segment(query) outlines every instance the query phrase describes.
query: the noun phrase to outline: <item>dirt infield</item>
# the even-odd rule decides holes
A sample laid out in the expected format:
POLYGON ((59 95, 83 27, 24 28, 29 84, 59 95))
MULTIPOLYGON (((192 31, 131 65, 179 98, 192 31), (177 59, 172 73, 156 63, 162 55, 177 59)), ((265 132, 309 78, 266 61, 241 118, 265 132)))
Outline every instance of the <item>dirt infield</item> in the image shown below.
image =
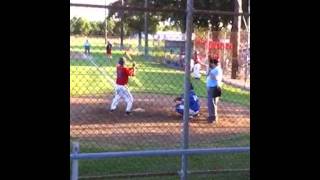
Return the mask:
MULTIPOLYGON (((174 112, 173 96, 146 94, 133 94, 135 99, 133 109, 139 109, 130 116, 126 116, 124 112, 125 106, 124 102, 120 102, 116 112, 109 112, 109 108, 112 100, 112 95, 102 98, 93 97, 70 98, 70 136, 79 140, 95 142, 100 146, 114 147, 127 146, 139 146, 139 144, 150 145, 150 147, 166 147, 175 146, 180 143, 182 121, 182 117, 174 112)), ((250 128, 250 112, 249 108, 225 102, 219 102, 218 112, 219 116, 218 123, 210 124, 206 122, 207 115, 206 100, 200 98, 201 108, 199 117, 190 120, 190 129, 189 127, 190 141, 193 145, 216 143, 227 138, 231 138, 236 135, 249 134, 250 128)))

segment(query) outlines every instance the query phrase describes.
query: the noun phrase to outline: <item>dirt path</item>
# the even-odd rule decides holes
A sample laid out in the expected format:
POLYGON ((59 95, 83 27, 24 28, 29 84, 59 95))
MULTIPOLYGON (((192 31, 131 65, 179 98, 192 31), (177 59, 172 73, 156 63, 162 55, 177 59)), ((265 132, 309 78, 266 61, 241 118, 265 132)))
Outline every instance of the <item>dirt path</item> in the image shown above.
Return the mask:
MULTIPOLYGON (((173 96, 146 94, 140 95, 134 94, 135 101, 134 104, 134 109, 139 108, 146 112, 133 112, 132 116, 125 116, 124 111, 125 107, 123 102, 120 102, 117 110, 112 113, 108 111, 112 98, 111 94, 104 98, 91 97, 83 98, 70 98, 70 137, 89 142, 93 142, 101 146, 115 147, 128 146, 132 146, 136 147, 148 145, 151 147, 166 147, 175 146, 180 143, 181 131, 181 117, 174 112, 173 96)), ((218 111, 219 119, 216 124, 208 124, 206 120, 207 114, 206 103, 206 99, 200 99, 202 106, 199 117, 190 121, 190 126, 189 131, 191 144, 205 144, 216 143, 219 141, 228 139, 240 134, 248 134, 250 130, 250 113, 249 108, 224 102, 220 102, 218 111)))

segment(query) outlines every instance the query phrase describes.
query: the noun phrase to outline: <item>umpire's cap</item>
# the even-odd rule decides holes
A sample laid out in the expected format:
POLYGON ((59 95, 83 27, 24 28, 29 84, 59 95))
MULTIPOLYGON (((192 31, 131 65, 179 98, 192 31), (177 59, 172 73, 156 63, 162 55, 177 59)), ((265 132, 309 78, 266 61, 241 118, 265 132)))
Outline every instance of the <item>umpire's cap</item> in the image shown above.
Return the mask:
POLYGON ((118 63, 119 64, 123 66, 125 62, 123 57, 120 57, 118 63))
POLYGON ((209 63, 212 64, 212 63, 216 65, 219 63, 219 59, 215 58, 210 58, 209 63))
POLYGON ((219 59, 214 58, 213 61, 213 63, 217 65, 219 63, 219 59))

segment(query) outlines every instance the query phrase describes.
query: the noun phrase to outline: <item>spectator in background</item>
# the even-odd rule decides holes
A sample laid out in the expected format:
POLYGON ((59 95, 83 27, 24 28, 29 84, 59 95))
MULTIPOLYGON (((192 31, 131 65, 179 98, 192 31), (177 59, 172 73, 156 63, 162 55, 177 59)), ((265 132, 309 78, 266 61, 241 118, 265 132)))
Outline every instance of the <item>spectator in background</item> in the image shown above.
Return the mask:
POLYGON ((191 57, 190 66, 190 71, 193 72, 193 69, 196 61, 198 60, 197 55, 197 51, 195 50, 192 59, 191 57))
POLYGON ((190 61, 190 72, 193 72, 194 65, 195 63, 194 59, 191 58, 190 61))
POLYGON ((200 74, 201 69, 201 65, 198 60, 195 60, 193 68, 193 74, 192 72, 193 77, 197 80, 200 80, 201 76, 201 72, 200 74))
POLYGON ((182 68, 184 67, 185 55, 184 51, 181 49, 180 50, 179 63, 182 68))
POLYGON ((198 61, 198 53, 195 49, 193 56, 194 61, 198 61))

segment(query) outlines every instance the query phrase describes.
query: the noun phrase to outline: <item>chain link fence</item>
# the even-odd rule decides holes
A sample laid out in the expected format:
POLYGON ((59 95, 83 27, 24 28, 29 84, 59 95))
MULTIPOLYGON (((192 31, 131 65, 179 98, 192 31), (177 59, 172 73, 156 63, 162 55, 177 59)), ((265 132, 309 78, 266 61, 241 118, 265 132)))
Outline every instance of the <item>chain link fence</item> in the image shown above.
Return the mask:
POLYGON ((235 36, 238 32, 232 32, 229 30, 224 29, 224 31, 213 31, 209 28, 205 29, 195 29, 195 49, 198 53, 198 57, 202 62, 207 63, 207 57, 210 55, 214 57, 219 57, 221 64, 221 68, 223 69, 224 75, 223 79, 225 83, 230 84, 237 87, 245 89, 250 90, 250 54, 249 41, 248 37, 249 33, 248 31, 242 31, 239 33, 240 38, 239 50, 237 55, 234 55, 234 48, 236 48, 235 44, 232 41, 232 36, 235 36), (236 78, 231 78, 232 68, 232 64, 233 57, 236 57, 237 65, 238 65, 236 78))
MULTIPOLYGON (((70 34, 70 142, 78 141, 80 145, 80 152, 84 153, 101 152, 120 152, 125 151, 179 149, 181 145, 182 116, 175 112, 176 103, 174 101, 175 97, 180 96, 184 90, 184 83, 183 52, 175 35, 169 34, 165 37, 158 34, 149 35, 148 50, 149 54, 147 59, 144 55, 144 34, 140 40, 137 34, 125 35, 123 41, 124 48, 121 47, 120 37, 110 34, 107 39, 112 45, 111 57, 107 55, 105 40, 105 35, 86 36, 70 34), (110 112, 111 103, 115 95, 116 66, 120 57, 126 57, 125 66, 131 67, 135 63, 136 70, 135 75, 129 78, 128 88, 133 97, 132 114, 128 116, 125 112, 126 104, 124 100, 120 101, 116 111, 110 112), (86 39, 89 43, 89 49, 86 50, 86 39)), ((235 83, 223 83, 223 93, 218 105, 218 121, 212 124, 207 122, 208 113, 207 105, 206 77, 204 73, 200 79, 191 78, 194 90, 199 99, 200 105, 200 115, 189 120, 189 148, 230 147, 245 147, 250 146, 250 91, 241 87, 235 83)), ((137 157, 115 158, 79 161, 79 179, 179 179, 180 156, 171 156, 169 157, 137 157)), ((250 157, 249 153, 232 153, 228 154, 189 155, 188 170, 190 174, 189 179, 249 179, 250 157)), ((228 57, 232 56, 231 45, 224 45, 225 49, 211 48, 198 42, 200 35, 195 31, 194 44, 200 58, 204 57, 206 52, 218 53, 222 60, 221 64, 225 73, 224 79, 231 79, 229 74, 231 67, 228 57)), ((238 81, 243 81, 245 74, 249 85, 250 71, 247 62, 240 63, 238 81)), ((129 14, 134 17, 135 12, 129 14)), ((215 32, 220 35, 224 32, 215 32)), ((225 32, 227 39, 229 34, 225 32)))

